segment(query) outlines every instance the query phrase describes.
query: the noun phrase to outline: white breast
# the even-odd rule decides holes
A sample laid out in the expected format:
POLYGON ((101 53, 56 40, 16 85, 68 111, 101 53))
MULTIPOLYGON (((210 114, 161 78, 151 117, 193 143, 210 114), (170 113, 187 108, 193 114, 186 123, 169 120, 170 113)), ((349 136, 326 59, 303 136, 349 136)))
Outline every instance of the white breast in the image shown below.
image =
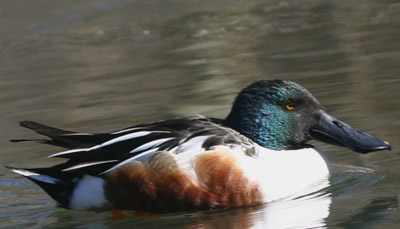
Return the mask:
MULTIPOLYGON (((256 145, 257 156, 250 156, 245 154, 240 146, 235 147, 221 146, 215 147, 223 148, 231 153, 236 159, 248 179, 253 182, 259 185, 260 189, 264 196, 264 202, 269 202, 285 198, 293 198, 317 191, 321 189, 329 186, 329 182, 330 166, 324 154, 315 147, 306 148, 298 150, 272 150, 256 145)), ((198 155, 202 154, 204 150, 201 146, 201 144, 207 136, 202 136, 194 139, 186 143, 178 149, 184 152, 176 155, 178 161, 181 167, 188 175, 192 177, 192 180, 200 184, 197 180, 197 176, 194 172, 194 164, 198 155)))
POLYGON ((249 179, 259 184, 262 191, 265 197, 265 202, 268 202, 289 197, 295 197, 314 192, 329 186, 329 178, 330 170, 328 162, 322 152, 315 148, 307 148, 299 150, 277 151, 259 147, 258 152, 258 157, 241 157, 238 161, 242 164, 243 168, 249 179))

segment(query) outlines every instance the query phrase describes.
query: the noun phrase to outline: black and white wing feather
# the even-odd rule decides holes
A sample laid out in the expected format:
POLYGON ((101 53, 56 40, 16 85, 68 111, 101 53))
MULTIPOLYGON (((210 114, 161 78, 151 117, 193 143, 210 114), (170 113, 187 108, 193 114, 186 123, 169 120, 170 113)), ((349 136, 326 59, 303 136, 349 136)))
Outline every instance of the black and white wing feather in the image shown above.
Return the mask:
POLYGON ((62 130, 29 121, 21 122, 21 125, 37 132, 50 138, 51 139, 21 139, 12 141, 35 141, 69 148, 69 150, 50 155, 49 157, 57 157, 69 159, 66 162, 49 168, 39 169, 32 169, 35 171, 44 170, 45 174, 58 175, 65 175, 69 174, 75 176, 81 174, 87 174, 95 176, 99 176, 131 161, 145 161, 156 152, 161 151, 170 151, 174 153, 185 153, 179 150, 179 146, 188 143, 197 137, 202 137, 201 147, 206 150, 218 145, 240 145, 246 147, 245 153, 252 154, 254 153, 253 143, 247 138, 233 130, 222 126, 222 121, 218 119, 212 119, 201 116, 193 116, 195 117, 180 118, 132 126, 124 129, 109 133, 92 134, 80 133, 62 130))

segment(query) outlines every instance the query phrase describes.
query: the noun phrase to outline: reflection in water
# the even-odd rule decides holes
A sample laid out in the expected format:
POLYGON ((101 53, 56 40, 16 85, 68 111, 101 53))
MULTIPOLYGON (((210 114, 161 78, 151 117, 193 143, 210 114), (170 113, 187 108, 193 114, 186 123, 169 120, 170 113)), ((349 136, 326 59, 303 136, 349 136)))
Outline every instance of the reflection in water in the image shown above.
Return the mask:
POLYGON ((220 210, 196 212, 181 214, 180 213, 159 215, 128 211, 116 212, 111 216, 111 213, 104 213, 95 215, 88 213, 84 213, 80 215, 67 214, 65 211, 58 215, 60 222, 70 222, 70 225, 84 225, 87 227, 103 227, 122 228, 139 226, 145 228, 151 228, 155 226, 162 228, 176 227, 185 228, 263 228, 269 229, 294 228, 325 228, 331 202, 331 199, 328 193, 319 192, 312 195, 303 197, 293 200, 284 200, 258 206, 235 209, 220 210), (82 216, 86 218, 82 221, 82 216))
MULTIPOLYGON (((326 227, 325 221, 329 214, 329 207, 332 199, 327 195, 313 195, 293 200, 286 200, 269 203, 263 206, 254 207, 235 210, 230 210, 231 214, 225 219, 220 215, 226 215, 215 213, 214 217, 206 221, 188 226, 185 228, 194 228, 198 227, 205 228, 269 228, 273 229, 294 228, 322 228, 326 227)), ((229 213, 226 209, 225 213, 229 213)))
POLYGON ((391 212, 395 209, 398 209, 398 197, 394 196, 389 197, 383 197, 371 200, 368 205, 364 207, 358 212, 347 219, 346 219, 338 223, 337 222, 337 226, 344 228, 363 228, 367 227, 376 226, 380 224, 380 223, 384 223, 387 218, 385 215, 391 212))
POLYGON ((265 209, 261 212, 262 217, 254 215, 254 228, 296 228, 294 227, 303 228, 322 228, 326 227, 326 219, 329 215, 329 210, 331 202, 331 197, 327 194, 316 193, 316 194, 293 200, 288 200, 280 201, 268 204, 265 209))

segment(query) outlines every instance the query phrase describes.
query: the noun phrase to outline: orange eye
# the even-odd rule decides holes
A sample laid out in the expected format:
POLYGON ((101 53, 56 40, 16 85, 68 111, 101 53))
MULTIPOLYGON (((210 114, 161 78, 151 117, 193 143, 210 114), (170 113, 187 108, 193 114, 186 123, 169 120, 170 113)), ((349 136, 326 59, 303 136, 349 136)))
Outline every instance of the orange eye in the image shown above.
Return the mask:
POLYGON ((286 104, 285 108, 290 111, 294 109, 296 107, 292 104, 286 104))

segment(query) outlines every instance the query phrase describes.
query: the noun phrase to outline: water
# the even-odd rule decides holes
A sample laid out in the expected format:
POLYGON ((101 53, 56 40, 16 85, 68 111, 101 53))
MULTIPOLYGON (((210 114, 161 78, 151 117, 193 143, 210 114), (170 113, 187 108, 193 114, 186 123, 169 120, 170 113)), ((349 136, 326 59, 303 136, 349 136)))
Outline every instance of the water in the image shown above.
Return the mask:
POLYGON ((239 90, 254 80, 264 78, 280 78, 294 80, 310 90, 332 114, 355 127, 371 133, 390 142, 394 150, 361 155, 339 147, 313 142, 325 151, 335 170, 329 189, 295 200, 241 209, 163 214, 149 214, 126 212, 118 214, 71 211, 60 208, 36 186, 30 182, 1 168, 0 173, 0 225, 5 228, 120 228, 133 227, 188 228, 244 228, 259 227, 282 228, 304 227, 353 228, 399 228, 400 214, 398 207, 400 190, 400 153, 399 149, 400 85, 400 4, 396 1, 334 1, 318 0, 296 1, 206 1, 191 0, 149 1, 140 0, 132 1, 18 1, 2 0, 0 4, 0 70, 1 150, 0 164, 27 167, 49 166, 60 161, 45 157, 60 150, 53 147, 34 144, 11 144, 8 139, 35 135, 17 126, 18 121, 28 119, 68 129, 90 132, 109 131, 133 124, 196 113, 223 118, 227 113, 234 97, 239 90))

